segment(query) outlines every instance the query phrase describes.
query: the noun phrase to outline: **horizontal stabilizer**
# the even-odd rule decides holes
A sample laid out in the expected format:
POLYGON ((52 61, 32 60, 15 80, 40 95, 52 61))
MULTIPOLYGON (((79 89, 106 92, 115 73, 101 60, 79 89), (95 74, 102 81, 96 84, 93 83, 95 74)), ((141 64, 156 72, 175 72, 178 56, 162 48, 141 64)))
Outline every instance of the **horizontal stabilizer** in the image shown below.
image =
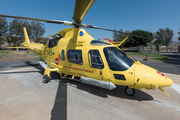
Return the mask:
POLYGON ((23 56, 25 57, 30 51, 31 50, 27 49, 27 53, 23 56))
POLYGON ((6 47, 9 48, 14 48, 21 49, 25 49, 29 47, 6 47))

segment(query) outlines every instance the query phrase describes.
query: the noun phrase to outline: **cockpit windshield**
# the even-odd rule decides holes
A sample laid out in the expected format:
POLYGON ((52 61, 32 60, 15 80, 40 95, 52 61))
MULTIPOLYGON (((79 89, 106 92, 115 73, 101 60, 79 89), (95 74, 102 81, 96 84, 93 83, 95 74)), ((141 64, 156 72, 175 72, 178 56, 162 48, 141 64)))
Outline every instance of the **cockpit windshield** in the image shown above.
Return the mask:
POLYGON ((107 61, 110 69, 114 71, 124 71, 128 69, 132 66, 134 62, 121 51, 117 48, 115 47, 105 47, 103 50, 107 61))

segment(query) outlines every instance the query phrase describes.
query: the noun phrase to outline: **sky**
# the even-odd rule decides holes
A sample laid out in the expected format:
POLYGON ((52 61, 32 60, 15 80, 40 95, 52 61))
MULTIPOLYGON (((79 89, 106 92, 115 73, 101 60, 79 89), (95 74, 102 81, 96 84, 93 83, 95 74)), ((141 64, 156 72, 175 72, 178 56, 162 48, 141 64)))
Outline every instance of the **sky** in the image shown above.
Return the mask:
MULTIPOLYGON (((140 30, 144 30, 155 33, 160 28, 165 28, 167 27, 174 31, 173 41, 178 41, 179 36, 176 32, 180 32, 180 0, 96 0, 83 19, 82 23, 110 29, 123 29, 123 31, 130 31, 139 29, 140 30)), ((0 0, 0 14, 7 15, 15 15, 26 17, 37 18, 51 20, 60 20, 64 21, 64 20, 73 22, 72 16, 73 18, 75 4, 75 0, 0 0)), ((43 37, 45 37, 51 34, 56 33, 66 28, 70 28, 74 26, 63 25, 48 23, 43 22, 46 31, 43 37)), ((113 32, 106 31, 102 30, 90 29, 86 29, 87 32, 91 34, 94 39, 101 39, 101 40, 105 37, 113 39, 113 32)), ((11 18, 7 18, 7 21, 10 22, 14 19, 11 18)))

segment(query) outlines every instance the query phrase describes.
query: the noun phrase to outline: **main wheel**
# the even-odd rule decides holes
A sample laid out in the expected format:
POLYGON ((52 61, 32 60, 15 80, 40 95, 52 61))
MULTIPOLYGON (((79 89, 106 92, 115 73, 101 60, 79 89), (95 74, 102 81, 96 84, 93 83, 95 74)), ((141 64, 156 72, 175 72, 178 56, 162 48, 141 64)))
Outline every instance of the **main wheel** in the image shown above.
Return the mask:
POLYGON ((46 75, 45 75, 42 80, 43 83, 48 83, 50 80, 48 76, 46 75))
POLYGON ((125 93, 130 96, 133 96, 135 93, 135 89, 131 88, 130 89, 127 85, 125 88, 125 93))

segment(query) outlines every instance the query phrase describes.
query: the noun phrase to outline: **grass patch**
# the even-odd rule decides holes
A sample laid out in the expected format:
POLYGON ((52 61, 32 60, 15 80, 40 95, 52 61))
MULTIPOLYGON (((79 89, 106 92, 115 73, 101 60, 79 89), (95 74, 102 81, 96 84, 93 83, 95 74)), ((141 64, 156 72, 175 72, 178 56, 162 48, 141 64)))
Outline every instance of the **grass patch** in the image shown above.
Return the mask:
POLYGON ((157 53, 155 54, 150 54, 147 56, 154 57, 161 57, 165 56, 157 53))
POLYGON ((37 56, 37 54, 33 53, 29 54, 32 55, 37 56))
POLYGON ((152 60, 156 60, 165 61, 169 61, 169 59, 165 56, 161 54, 155 53, 156 54, 152 54, 138 53, 126 53, 129 55, 141 55, 145 56, 148 55, 149 59, 152 60))
POLYGON ((1 51, 0 52, 1 53, 9 53, 9 51, 3 50, 1 51))
POLYGON ((157 53, 153 54, 138 53, 127 53, 127 55, 141 55, 145 56, 148 55, 150 57, 158 57, 165 56, 157 53))
POLYGON ((7 55, 1 54, 0 53, 0 58, 2 58, 6 56, 7 55))
POLYGON ((166 56, 162 56, 160 57, 156 57, 150 58, 148 59, 155 60, 165 61, 169 61, 169 60, 166 56))
POLYGON ((33 58, 29 58, 32 59, 42 59, 39 57, 35 57, 33 58))
POLYGON ((11 54, 25 54, 27 53, 15 52, 8 52, 11 54))
POLYGON ((140 53, 125 53, 128 55, 142 55, 146 56, 148 54, 140 53))

